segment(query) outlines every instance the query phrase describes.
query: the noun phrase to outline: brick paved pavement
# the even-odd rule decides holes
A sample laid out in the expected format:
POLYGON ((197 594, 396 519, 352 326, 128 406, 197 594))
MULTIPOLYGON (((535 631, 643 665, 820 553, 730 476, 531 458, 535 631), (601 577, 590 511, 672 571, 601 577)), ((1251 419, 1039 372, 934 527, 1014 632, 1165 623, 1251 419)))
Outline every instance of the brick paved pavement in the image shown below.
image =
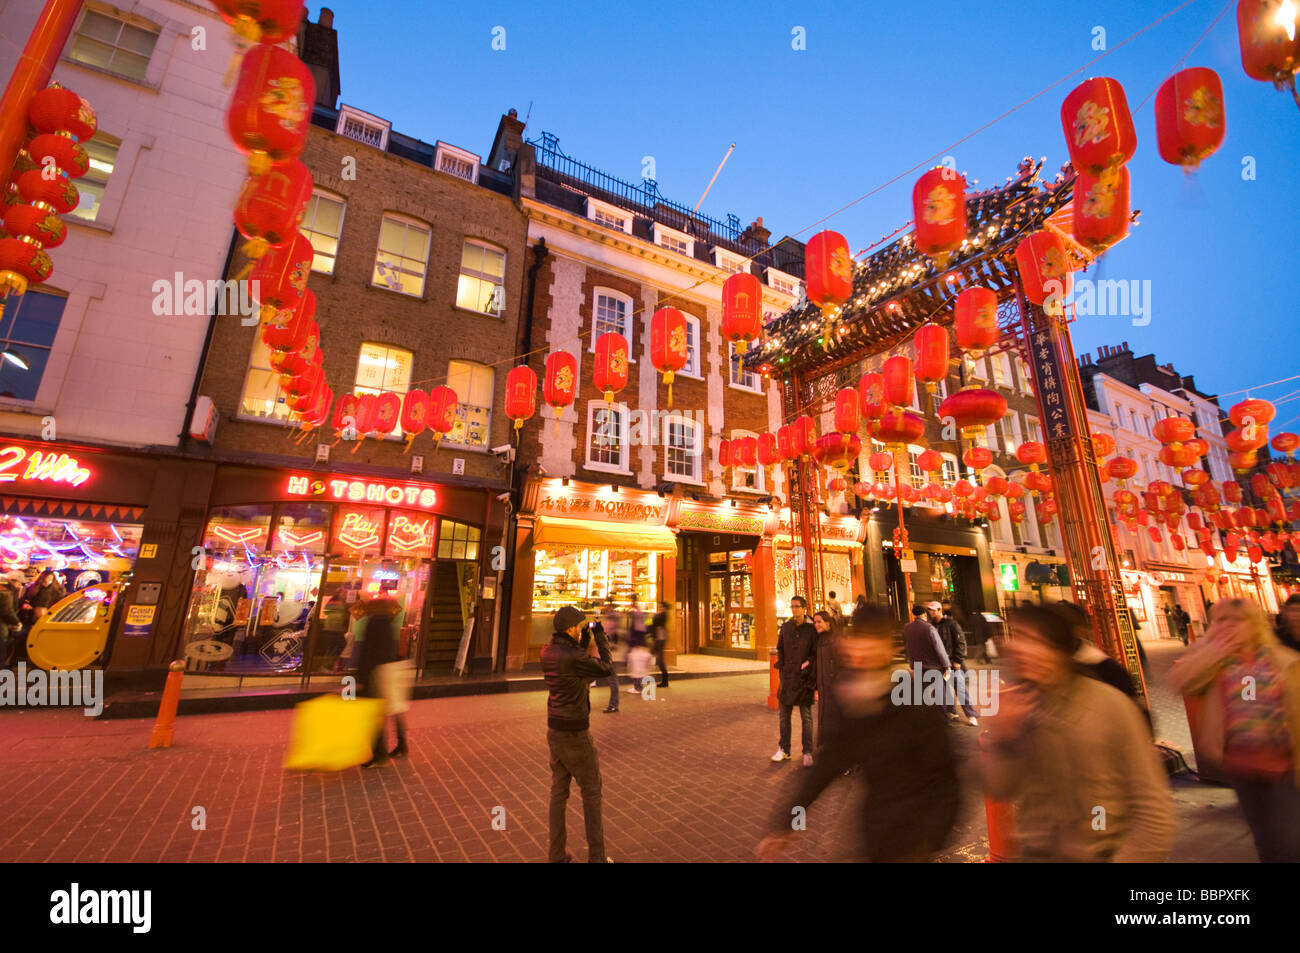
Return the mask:
MULTIPOLYGON (((73 712, 1 712, 0 717, 0 790, 5 790, 8 814, 0 832, 0 861, 542 861, 546 855, 548 774, 542 692, 418 701, 409 716, 411 757, 378 770, 319 774, 285 773, 282 762, 291 716, 287 711, 182 717, 172 750, 147 751, 150 721, 95 721, 73 712), (207 830, 191 830, 194 807, 206 809, 207 830), (492 810, 506 809, 506 831, 492 830, 492 810)), ((679 682, 651 702, 626 694, 619 715, 593 714, 593 730, 603 766, 608 851, 616 861, 749 861, 780 785, 802 770, 795 762, 774 766, 766 761, 776 746, 776 713, 765 709, 766 674, 679 682)), ((1172 859, 1254 860, 1254 852, 1229 790, 1185 783, 1175 785, 1183 827, 1172 859)), ((798 839, 791 857, 802 860, 848 859, 854 845, 855 790, 848 780, 835 784, 808 813, 808 831, 798 839)), ((986 853, 983 801, 971 780, 976 730, 956 726, 951 730, 965 780, 961 820, 945 860, 982 860, 986 853)), ((569 809, 570 849, 577 859, 586 859, 576 785, 569 809)))

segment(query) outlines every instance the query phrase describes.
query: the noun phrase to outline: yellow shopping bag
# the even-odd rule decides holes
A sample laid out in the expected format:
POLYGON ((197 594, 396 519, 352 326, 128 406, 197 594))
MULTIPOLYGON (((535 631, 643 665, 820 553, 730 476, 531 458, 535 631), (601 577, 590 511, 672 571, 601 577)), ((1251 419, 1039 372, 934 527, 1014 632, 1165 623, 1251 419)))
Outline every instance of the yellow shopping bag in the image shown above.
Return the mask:
POLYGON ((385 704, 382 699, 363 698, 345 699, 338 695, 328 694, 296 705, 290 741, 284 764, 285 769, 336 771, 361 764, 371 758, 375 738, 383 721, 385 704))

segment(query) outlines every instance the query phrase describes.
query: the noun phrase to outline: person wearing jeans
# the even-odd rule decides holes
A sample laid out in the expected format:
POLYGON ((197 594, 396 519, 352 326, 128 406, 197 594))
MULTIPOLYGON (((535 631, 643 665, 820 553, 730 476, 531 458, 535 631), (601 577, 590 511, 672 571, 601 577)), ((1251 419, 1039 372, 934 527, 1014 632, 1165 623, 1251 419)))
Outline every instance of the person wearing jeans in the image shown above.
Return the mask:
POLYGON ((946 609, 937 600, 926 603, 927 617, 938 633, 950 662, 952 670, 951 679, 945 687, 945 708, 950 719, 957 720, 956 706, 961 705, 969 725, 978 726, 976 712, 969 700, 965 675, 964 661, 967 645, 964 633, 952 614, 950 604, 946 609))
POLYGON ((806 614, 806 603, 803 597, 795 595, 790 601, 792 617, 781 625, 778 636, 776 667, 780 672, 779 705, 779 748, 770 761, 777 763, 790 760, 792 710, 798 706, 801 722, 801 742, 804 767, 812 766, 813 736, 812 704, 815 696, 817 630, 806 614))
POLYGON ((602 783, 598 755, 589 733, 590 704, 587 685, 594 678, 608 678, 612 671, 612 660, 603 629, 596 624, 584 626, 584 613, 572 606, 565 606, 556 612, 554 619, 554 637, 541 651, 542 670, 548 687, 547 713, 549 760, 552 776, 549 806, 549 860, 555 864, 572 860, 566 849, 566 810, 572 780, 576 779, 582 794, 584 819, 589 862, 602 863, 607 862, 602 817, 602 783), (593 638, 599 657, 590 657, 589 646, 593 638))

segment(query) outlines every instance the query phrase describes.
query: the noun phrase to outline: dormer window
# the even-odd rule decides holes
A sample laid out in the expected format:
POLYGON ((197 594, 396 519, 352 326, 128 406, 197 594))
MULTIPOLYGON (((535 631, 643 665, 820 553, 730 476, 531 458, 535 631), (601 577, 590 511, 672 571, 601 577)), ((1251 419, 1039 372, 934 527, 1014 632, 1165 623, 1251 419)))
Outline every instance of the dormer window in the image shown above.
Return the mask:
POLYGON ((654 243, 661 247, 687 257, 694 257, 694 241, 691 236, 683 232, 669 228, 655 221, 652 225, 652 234, 654 243))
POLYGON ((386 150, 391 129, 391 123, 369 113, 345 105, 341 107, 336 127, 336 133, 381 150, 386 150))
POLYGON ((632 222, 631 217, 628 213, 614 206, 587 196, 587 217, 595 223, 608 228, 630 234, 632 222))
POLYGON ((767 283, 772 289, 795 298, 799 298, 800 280, 794 276, 770 267, 766 269, 767 283))
POLYGON ((462 179, 476 185, 481 162, 479 155, 440 141, 436 144, 435 169, 462 179))
POLYGON ((743 257, 718 246, 714 246, 712 250, 714 263, 717 268, 729 273, 743 273, 749 271, 748 261, 743 257))

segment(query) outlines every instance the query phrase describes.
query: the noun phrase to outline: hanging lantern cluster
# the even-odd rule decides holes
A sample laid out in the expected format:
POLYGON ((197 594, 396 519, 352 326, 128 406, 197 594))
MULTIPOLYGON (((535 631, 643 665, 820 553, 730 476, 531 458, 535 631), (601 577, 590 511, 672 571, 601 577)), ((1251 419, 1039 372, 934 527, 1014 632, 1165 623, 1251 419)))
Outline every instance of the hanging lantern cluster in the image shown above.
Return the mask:
POLYGON ((1101 77, 1086 80, 1072 91, 1062 104, 1061 119, 1071 160, 1078 175, 1074 187, 1073 212, 1073 236, 1083 246, 1097 255, 1127 235, 1129 218, 1129 177, 1126 165, 1136 150, 1136 134, 1122 85, 1116 79, 1101 77))
POLYGON ((0 315, 9 295, 22 296, 30 286, 49 280, 54 265, 46 249, 58 247, 66 239, 66 227, 59 216, 69 214, 79 204, 79 193, 72 180, 84 176, 89 169, 89 159, 83 144, 97 131, 97 117, 91 105, 77 94, 55 83, 36 93, 29 102, 27 118, 36 132, 20 153, 2 199, 3 231, 0 235, 0 315))
POLYGON ((1263 399, 1248 399, 1235 404, 1229 411, 1229 418, 1238 429, 1229 432, 1224 439, 1230 451, 1229 460, 1230 466, 1236 471, 1248 471, 1255 466, 1258 451, 1269 443, 1268 423, 1272 421, 1276 413, 1274 405, 1263 399))

